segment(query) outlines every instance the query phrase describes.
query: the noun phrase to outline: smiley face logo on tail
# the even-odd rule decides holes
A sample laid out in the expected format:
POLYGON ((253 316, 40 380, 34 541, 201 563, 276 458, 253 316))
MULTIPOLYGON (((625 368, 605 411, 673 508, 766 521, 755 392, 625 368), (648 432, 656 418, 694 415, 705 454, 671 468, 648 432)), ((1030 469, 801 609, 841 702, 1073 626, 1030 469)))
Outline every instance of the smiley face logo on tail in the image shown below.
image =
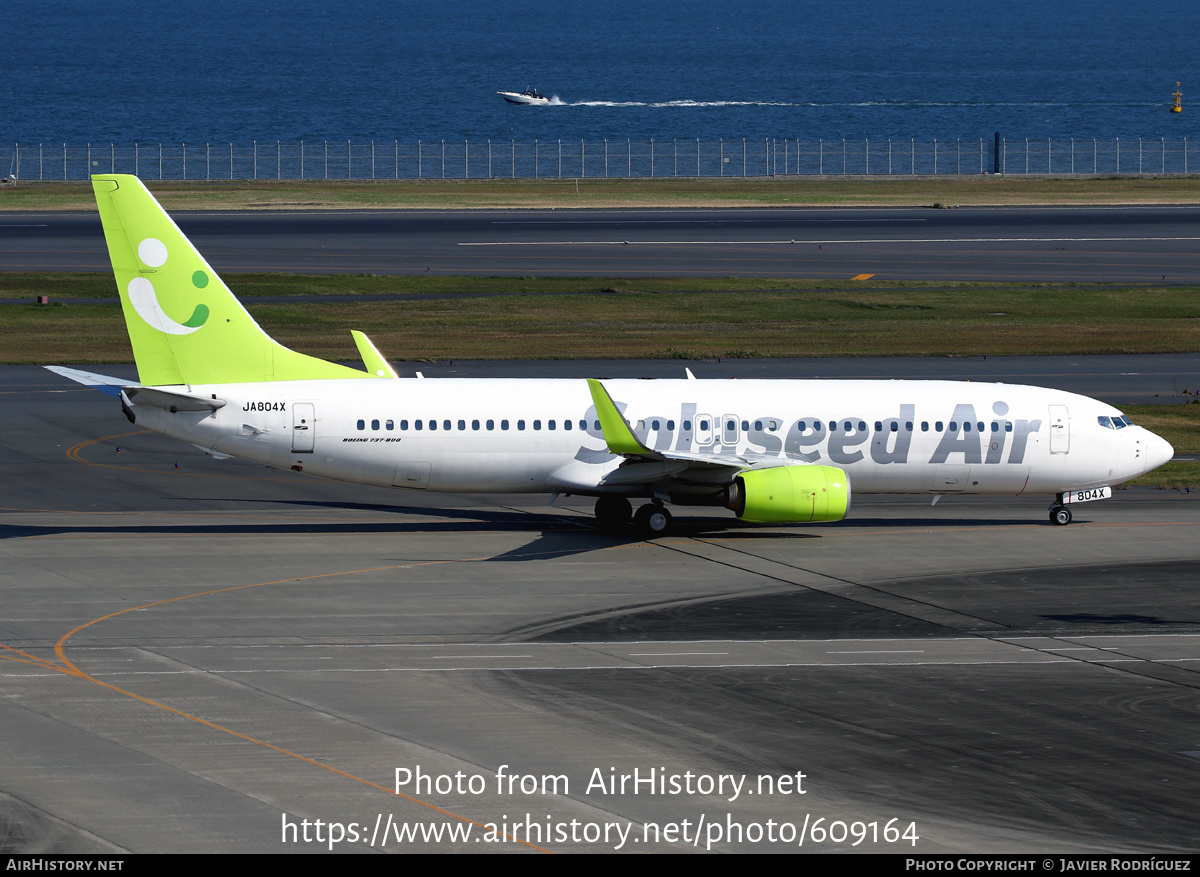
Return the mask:
MULTIPOLYGON (((145 277, 135 277, 129 283, 127 289, 132 306, 141 318, 151 327, 165 333, 175 335, 188 335, 198 330, 208 320, 209 310, 205 304, 198 304, 187 321, 181 324, 169 317, 161 307, 153 283, 145 277)), ((138 257, 146 265, 152 268, 159 268, 167 261, 169 253, 166 247, 159 239, 147 238, 138 245, 138 257)), ((192 284, 197 288, 203 288, 208 285, 209 279, 207 273, 198 270, 192 274, 192 284)))

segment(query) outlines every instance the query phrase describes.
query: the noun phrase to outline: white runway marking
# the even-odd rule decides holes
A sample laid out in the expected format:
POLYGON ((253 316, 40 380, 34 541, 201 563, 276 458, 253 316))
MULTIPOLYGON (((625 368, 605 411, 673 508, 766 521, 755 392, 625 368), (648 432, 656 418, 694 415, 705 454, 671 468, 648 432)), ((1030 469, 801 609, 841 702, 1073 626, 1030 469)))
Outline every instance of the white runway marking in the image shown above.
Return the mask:
POLYGON ((870 239, 832 239, 808 240, 794 239, 750 240, 691 240, 541 241, 458 242, 457 246, 472 247, 529 246, 676 246, 795 245, 877 244, 949 243, 1061 243, 1164 242, 1191 242, 1200 241, 1200 236, 1176 237, 1159 237, 1153 236, 1131 237, 1030 238, 1007 237, 914 239, 906 238, 870 239))

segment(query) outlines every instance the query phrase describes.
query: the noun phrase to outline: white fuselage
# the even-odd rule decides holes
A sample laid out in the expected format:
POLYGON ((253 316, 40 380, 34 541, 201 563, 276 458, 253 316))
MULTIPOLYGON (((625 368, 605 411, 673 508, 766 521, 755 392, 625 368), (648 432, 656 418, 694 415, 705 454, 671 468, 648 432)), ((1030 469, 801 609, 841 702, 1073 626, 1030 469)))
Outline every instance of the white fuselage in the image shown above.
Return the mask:
MULTIPOLYGON (((639 440, 652 450, 742 458, 748 466, 820 463, 845 470, 855 493, 1052 493, 1121 483, 1163 463, 1172 453, 1167 442, 1138 426, 1112 425, 1120 413, 1110 406, 1079 395, 1028 386, 932 381, 724 380, 610 380, 603 383, 639 440)), ((354 483, 459 492, 644 493, 653 470, 634 472, 606 447, 586 381, 562 379, 399 379, 273 382, 189 387, 189 394, 223 400, 225 406, 211 413, 135 405, 138 424, 231 456, 354 483)), ((644 462, 636 466, 662 466, 664 479, 674 474, 668 464, 644 462)))

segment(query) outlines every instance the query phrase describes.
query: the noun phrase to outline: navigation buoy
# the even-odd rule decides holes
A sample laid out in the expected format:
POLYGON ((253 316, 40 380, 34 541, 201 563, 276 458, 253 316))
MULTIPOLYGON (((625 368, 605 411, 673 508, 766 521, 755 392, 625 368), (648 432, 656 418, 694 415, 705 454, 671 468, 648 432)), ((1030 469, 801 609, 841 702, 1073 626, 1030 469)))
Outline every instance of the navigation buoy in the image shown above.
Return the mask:
POLYGON ((1177 87, 1174 93, 1174 99, 1169 112, 1176 113, 1181 113, 1182 111, 1181 101, 1182 95, 1180 89, 1180 83, 1177 81, 1177 87))

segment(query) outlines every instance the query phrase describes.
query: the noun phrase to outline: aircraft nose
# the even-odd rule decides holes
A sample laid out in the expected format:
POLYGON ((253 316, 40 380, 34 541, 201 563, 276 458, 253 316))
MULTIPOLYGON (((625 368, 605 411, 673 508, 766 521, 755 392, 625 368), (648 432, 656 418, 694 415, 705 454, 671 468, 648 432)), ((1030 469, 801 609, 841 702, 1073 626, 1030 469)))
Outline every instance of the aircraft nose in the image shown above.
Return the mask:
POLYGON ((1170 461, 1174 455, 1174 450, 1171 444, 1156 434, 1149 433, 1145 443, 1146 447, 1145 460, 1146 465, 1144 471, 1148 472, 1170 461))

